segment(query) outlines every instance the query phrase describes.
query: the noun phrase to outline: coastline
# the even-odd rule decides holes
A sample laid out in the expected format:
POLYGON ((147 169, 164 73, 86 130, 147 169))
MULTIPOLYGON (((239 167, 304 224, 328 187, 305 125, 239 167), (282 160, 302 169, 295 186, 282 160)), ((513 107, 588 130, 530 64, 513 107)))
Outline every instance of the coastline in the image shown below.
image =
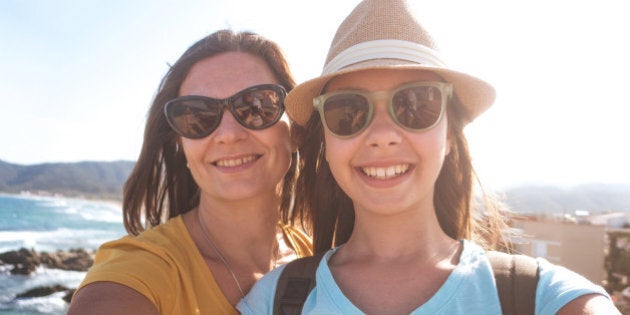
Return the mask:
POLYGON ((108 198, 97 198, 24 191, 20 193, 0 192, 0 314, 64 314, 73 291, 83 280, 87 271, 93 263, 94 256, 101 243, 126 235, 122 221, 121 201, 108 198))
POLYGON ((78 201, 98 203, 116 207, 122 210, 122 200, 113 198, 94 197, 82 196, 67 196, 60 193, 53 193, 46 191, 39 191, 35 192, 27 191, 22 191, 18 193, 7 192, 5 191, 0 191, 0 196, 18 197, 33 198, 43 198, 60 199, 64 199, 70 201, 78 201))

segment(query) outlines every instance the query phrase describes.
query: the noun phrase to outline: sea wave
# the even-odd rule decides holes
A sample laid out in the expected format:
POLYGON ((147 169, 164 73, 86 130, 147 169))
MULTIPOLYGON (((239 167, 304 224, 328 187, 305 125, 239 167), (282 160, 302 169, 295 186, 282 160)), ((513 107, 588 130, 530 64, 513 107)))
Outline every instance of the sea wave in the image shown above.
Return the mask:
POLYGON ((79 215, 85 220, 101 222, 122 223, 122 211, 120 207, 109 203, 89 201, 71 200, 72 201, 55 202, 51 205, 52 211, 62 214, 75 215, 79 215))
MULTIPOLYGON (((83 248, 89 251, 96 249, 104 242, 117 239, 126 234, 122 221, 121 207, 115 203, 54 197, 0 195, 0 253, 24 248, 33 249, 39 252, 53 252, 78 248, 83 248)), ((66 314, 68 305, 62 298, 66 293, 60 292, 44 297, 16 299, 16 295, 37 287, 59 285, 72 289, 76 288, 85 276, 85 272, 67 271, 39 266, 35 272, 29 275, 14 275, 10 273, 12 266, 0 266, 0 315, 24 314, 29 315, 52 314, 66 314)))
POLYGON ((0 302, 0 314, 5 315, 62 315, 67 313, 68 309, 68 304, 63 300, 64 292, 58 292, 48 296, 25 299, 17 299, 4 303, 0 302))
POLYGON ((0 253, 21 248, 34 249, 38 251, 42 251, 53 252, 57 250, 67 250, 75 248, 96 249, 104 242, 121 237, 120 231, 110 231, 86 229, 81 230, 75 229, 60 228, 52 231, 0 231, 0 253))
POLYGON ((23 275, 12 275, 7 271, 0 272, 0 314, 64 314, 67 310, 67 304, 63 299, 65 292, 58 292, 48 296, 29 298, 16 298, 16 295, 37 287, 59 285, 72 289, 78 286, 85 276, 86 272, 67 271, 56 269, 49 269, 45 267, 38 267, 36 271, 32 274, 27 276, 23 275))

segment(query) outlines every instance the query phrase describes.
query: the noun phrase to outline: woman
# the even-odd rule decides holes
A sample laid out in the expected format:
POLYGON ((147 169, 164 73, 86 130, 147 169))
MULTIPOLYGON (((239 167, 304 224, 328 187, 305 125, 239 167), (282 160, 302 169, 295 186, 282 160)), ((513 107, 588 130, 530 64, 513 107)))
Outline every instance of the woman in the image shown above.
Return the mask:
POLYGON ((304 233, 289 226, 296 218, 291 208, 296 172, 295 149, 290 140, 288 123, 282 119, 285 93, 294 87, 294 81, 278 45, 252 33, 235 33, 225 30, 205 37, 189 48, 167 73, 150 108, 142 151, 137 164, 125 185, 123 206, 125 226, 131 235, 105 244, 99 249, 94 264, 72 300, 68 314, 238 314, 234 306, 249 290, 257 279, 273 268, 294 258, 311 254, 310 242, 304 233))
MULTIPOLYGON (((493 207, 485 207, 483 213, 474 211, 471 205, 473 173, 463 128, 492 104, 495 95, 492 87, 480 79, 447 68, 441 60, 428 33, 418 24, 402 0, 367 0, 360 3, 341 25, 332 43, 322 76, 298 85, 287 97, 287 113, 299 124, 305 126, 298 134, 299 151, 304 160, 299 179, 300 189, 297 201, 312 219, 315 252, 325 252, 316 269, 315 286, 305 298, 302 314, 501 314, 502 310, 492 269, 485 251, 500 244, 500 219, 493 207)), ((535 293, 535 310, 537 314, 617 313, 605 291, 576 274, 540 259, 536 267, 540 276, 535 293)), ((237 307, 244 314, 272 314, 278 279, 285 268, 281 267, 265 276, 237 307)))

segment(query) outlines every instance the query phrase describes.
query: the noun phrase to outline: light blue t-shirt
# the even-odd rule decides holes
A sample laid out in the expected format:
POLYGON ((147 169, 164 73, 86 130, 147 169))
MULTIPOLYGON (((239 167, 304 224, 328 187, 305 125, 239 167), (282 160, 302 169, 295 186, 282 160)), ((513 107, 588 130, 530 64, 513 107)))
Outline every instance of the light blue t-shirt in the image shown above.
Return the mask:
MULTIPOLYGON (((492 269, 483 249, 470 241, 462 241, 464 247, 458 264, 437 292, 425 303, 411 313, 415 315, 428 314, 501 314, 501 308, 492 269)), ((536 314, 554 314, 566 304, 577 297, 587 294, 596 293, 608 296, 603 288, 594 284, 578 274, 560 266, 554 265, 544 259, 538 258, 540 277, 536 293, 536 314)), ((338 248, 327 251, 316 272, 316 285, 305 302, 302 314, 365 314, 346 298, 334 280, 327 262, 338 248)), ((272 314, 274 297, 278 280, 284 266, 272 271, 263 277, 237 306, 238 310, 243 314, 272 314)))

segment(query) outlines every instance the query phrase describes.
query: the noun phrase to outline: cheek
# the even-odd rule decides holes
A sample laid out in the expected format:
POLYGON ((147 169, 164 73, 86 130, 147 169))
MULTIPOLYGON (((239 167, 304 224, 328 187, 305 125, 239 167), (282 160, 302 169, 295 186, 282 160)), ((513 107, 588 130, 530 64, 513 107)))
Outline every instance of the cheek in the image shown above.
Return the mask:
POLYGON ((449 134, 445 123, 444 127, 439 129, 439 132, 437 137, 436 138, 436 145, 439 147, 442 154, 444 156, 448 155, 450 151, 450 145, 449 134))
POLYGON ((325 139, 325 158, 329 165, 330 170, 338 183, 342 184, 339 180, 339 176, 345 176, 350 169, 351 171, 352 159, 359 149, 357 146, 358 142, 353 139, 339 139, 326 132, 325 139))
POLYGON ((426 132, 414 135, 410 140, 417 153, 418 152, 424 159, 437 160, 435 161, 442 160, 450 153, 450 141, 447 130, 447 124, 443 122, 434 128, 426 132))
POLYGON ((199 142, 202 142, 199 140, 194 140, 185 138, 181 138, 180 142, 180 146, 183 151, 187 161, 189 163, 193 162, 195 159, 195 155, 197 155, 200 148, 199 142))
POLYGON ((442 160, 450 153, 450 143, 451 143, 446 121, 445 119, 441 124, 436 127, 436 132, 433 138, 433 146, 439 154, 439 159, 442 160))
POLYGON ((330 164, 331 164, 331 159, 332 161, 339 152, 340 154, 339 145, 339 139, 333 136, 327 131, 325 131, 324 134, 325 156, 326 161, 330 164))
POLYGON ((285 173, 289 169, 292 157, 291 154, 297 150, 290 136, 289 127, 287 123, 281 121, 272 127, 261 131, 258 139, 266 146, 270 149, 273 155, 272 159, 273 165, 269 165, 272 169, 277 170, 282 169, 285 173))
POLYGON ((190 139, 182 138, 180 142, 180 146, 183 151, 184 155, 186 159, 186 166, 194 179, 196 183, 203 183, 202 173, 199 171, 203 166, 204 161, 203 160, 204 155, 203 153, 204 143, 203 139, 199 140, 194 140, 190 139))
POLYGON ((438 149, 445 157, 450 151, 450 136, 448 130, 448 121, 446 115, 445 116, 436 127, 429 131, 429 135, 432 140, 434 147, 438 149))

